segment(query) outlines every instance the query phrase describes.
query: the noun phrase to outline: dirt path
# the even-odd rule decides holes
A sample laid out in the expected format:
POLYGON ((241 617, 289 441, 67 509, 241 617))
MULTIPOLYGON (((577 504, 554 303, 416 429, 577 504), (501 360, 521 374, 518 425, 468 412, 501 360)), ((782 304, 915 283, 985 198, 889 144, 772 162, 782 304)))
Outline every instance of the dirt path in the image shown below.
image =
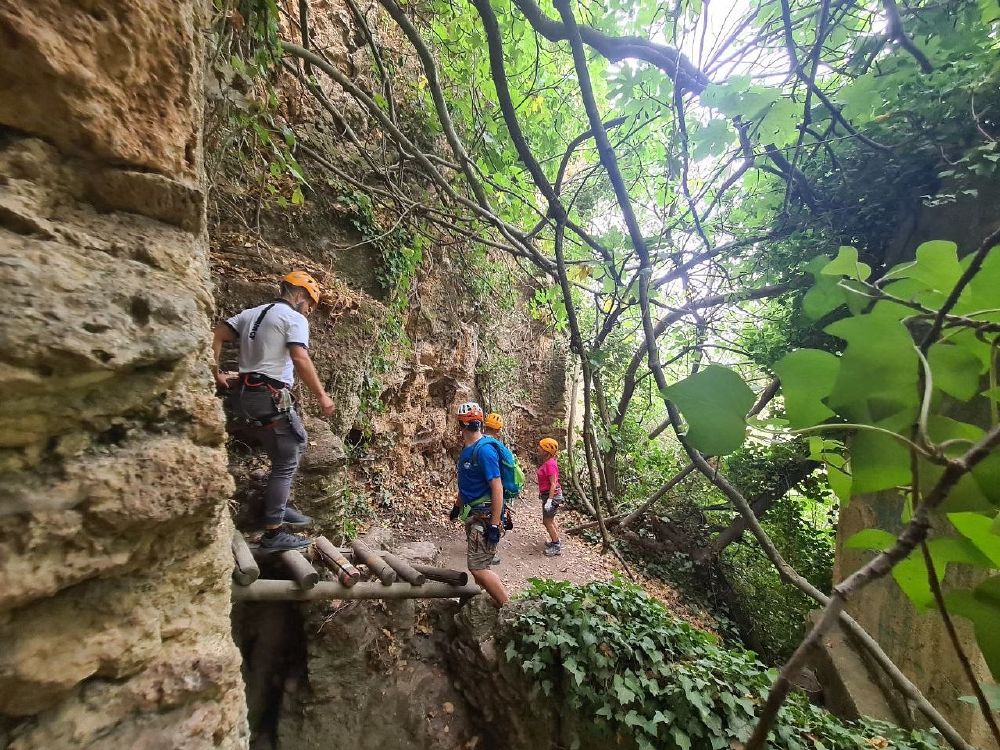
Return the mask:
MULTIPOLYGON (((624 567, 613 554, 601 554, 600 547, 576 536, 562 535, 562 555, 548 558, 542 553, 548 537, 541 522, 541 509, 535 486, 532 482, 525 490, 515 508, 514 529, 506 533, 497 547, 501 562, 493 567, 510 593, 514 594, 526 588, 531 578, 543 578, 568 581, 577 584, 610 579, 617 573, 627 577, 624 567)), ((435 543, 439 550, 438 565, 466 571, 466 545, 463 525, 448 521, 447 512, 452 503, 451 493, 430 492, 426 495, 411 497, 407 507, 398 509, 394 515, 393 532, 397 542, 422 541, 435 543)), ((710 617, 689 607, 675 590, 664 582, 636 574, 636 581, 650 594, 665 603, 675 614, 699 626, 714 629, 710 617)), ((585 520, 575 513, 561 514, 558 518, 562 527, 570 527, 585 520)))

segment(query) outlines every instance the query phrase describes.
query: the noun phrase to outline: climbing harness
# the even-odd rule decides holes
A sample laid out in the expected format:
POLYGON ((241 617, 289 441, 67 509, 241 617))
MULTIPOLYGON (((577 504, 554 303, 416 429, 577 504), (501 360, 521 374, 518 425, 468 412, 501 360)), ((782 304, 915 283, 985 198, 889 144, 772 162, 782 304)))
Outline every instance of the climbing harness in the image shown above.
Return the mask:
POLYGON ((295 400, 289 387, 284 383, 259 373, 241 373, 239 377, 239 389, 237 395, 239 406, 237 420, 242 427, 257 427, 272 428, 279 419, 287 416, 294 406, 295 400), (247 389, 257 390, 265 387, 269 391, 276 413, 266 417, 252 417, 247 413, 243 404, 243 395, 247 389))

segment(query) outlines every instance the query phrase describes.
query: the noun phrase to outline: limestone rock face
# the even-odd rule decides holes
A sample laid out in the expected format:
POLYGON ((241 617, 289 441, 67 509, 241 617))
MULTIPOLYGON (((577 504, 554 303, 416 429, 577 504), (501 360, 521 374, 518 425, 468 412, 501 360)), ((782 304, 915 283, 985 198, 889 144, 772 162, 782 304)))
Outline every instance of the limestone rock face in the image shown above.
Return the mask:
POLYGON ((169 0, 91 2, 43 1, 0 5, 0 289, 6 304, 0 322, 0 687, 0 748, 240 748, 248 742, 239 654, 229 634, 230 521, 225 505, 233 486, 226 469, 221 418, 206 365, 213 305, 209 284, 200 155, 201 3, 169 0))

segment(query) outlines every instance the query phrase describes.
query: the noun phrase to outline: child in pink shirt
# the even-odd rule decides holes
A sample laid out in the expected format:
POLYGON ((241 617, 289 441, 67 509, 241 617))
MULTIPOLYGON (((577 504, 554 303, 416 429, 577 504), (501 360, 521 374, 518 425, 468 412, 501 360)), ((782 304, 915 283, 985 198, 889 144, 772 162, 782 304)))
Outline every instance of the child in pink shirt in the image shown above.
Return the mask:
POLYGON ((558 525, 555 520, 555 516, 562 501, 563 497, 559 476, 559 470, 556 458, 559 448, 555 439, 547 437, 540 440, 539 445, 537 477, 540 499, 542 503, 542 520, 550 539, 546 544, 544 552, 545 556, 554 556, 561 555, 561 545, 558 525))

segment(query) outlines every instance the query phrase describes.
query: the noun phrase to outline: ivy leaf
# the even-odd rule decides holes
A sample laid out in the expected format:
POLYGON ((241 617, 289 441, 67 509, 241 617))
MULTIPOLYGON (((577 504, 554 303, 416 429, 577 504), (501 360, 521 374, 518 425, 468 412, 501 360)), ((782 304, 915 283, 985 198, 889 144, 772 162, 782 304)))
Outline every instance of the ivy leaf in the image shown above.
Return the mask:
POLYGON ((831 390, 836 380, 840 363, 836 356, 828 352, 812 349, 802 349, 788 353, 772 367, 780 379, 788 421, 793 428, 803 428, 822 423, 836 413, 821 401, 831 390))
POLYGON ((803 297, 802 302, 803 311, 811 320, 818 320, 845 303, 845 292, 839 285, 837 279, 822 274, 823 268, 827 266, 831 260, 828 256, 822 255, 811 259, 802 269, 814 277, 814 284, 803 297))
POLYGON ((709 156, 722 154, 735 139, 735 135, 726 119, 717 118, 710 121, 703 126, 697 128, 691 135, 691 154, 693 159, 698 160, 709 156))
MULTIPOLYGON (((929 540, 927 545, 936 575, 939 581, 943 579, 947 571, 947 566, 952 563, 969 564, 979 567, 990 567, 992 563, 968 539, 962 538, 945 537, 929 540)), ((934 600, 930 585, 926 564, 922 551, 918 548, 912 551, 908 557, 893 568, 892 575, 901 589, 915 606, 922 608, 934 607, 934 600)))
POLYGON ((831 276, 844 276, 862 281, 867 280, 871 274, 871 267, 859 261, 857 249, 849 246, 840 246, 837 257, 823 268, 821 274, 831 276))
MULTIPOLYGON (((963 291, 954 309, 955 314, 972 316, 985 321, 1000 321, 1000 251, 1000 246, 995 246, 988 253, 980 269, 963 291)), ((967 267, 972 258, 971 254, 962 259, 961 264, 963 268, 967 267)))
POLYGON ((899 441, 883 433, 866 430, 860 430, 855 437, 851 449, 852 493, 856 495, 908 485, 911 480, 909 449, 899 441))
POLYGON ((954 527, 991 561, 996 567, 1000 567, 1000 536, 995 529, 1000 519, 1000 513, 995 519, 979 513, 970 512, 948 513, 948 518, 954 527))
POLYGON ((872 528, 861 530, 850 537, 845 543, 845 547, 852 549, 861 549, 883 551, 890 548, 896 541, 897 537, 890 533, 880 529, 872 528))
POLYGON ((853 422, 879 425, 889 429, 904 430, 914 422, 918 408, 918 359, 910 334, 896 317, 897 308, 877 305, 871 313, 839 320, 826 327, 825 331, 847 342, 836 382, 826 402, 829 406, 853 422))
POLYGON ((852 489, 852 478, 850 474, 827 463, 827 476, 830 487, 840 502, 842 509, 848 507, 850 501, 852 489))
POLYGON ((979 647, 995 680, 1000 680, 1000 629, 995 626, 1000 620, 1000 576, 994 576, 982 582, 972 591, 951 591, 945 597, 946 605, 950 611, 972 621, 979 647))
POLYGON ((688 735, 676 726, 672 726, 670 731, 675 745, 677 746, 678 750, 690 750, 692 745, 691 740, 688 735))
POLYGON ((710 455, 725 455, 734 451, 743 444, 746 430, 745 416, 755 400, 753 393, 738 374, 729 368, 713 364, 695 374, 664 389, 663 397, 672 400, 680 410, 688 424, 687 438, 693 447, 710 455))
POLYGON ((961 347, 939 342, 933 345, 928 352, 928 361, 931 370, 934 386, 949 395, 961 401, 968 401, 979 392, 980 378, 980 360, 972 353, 961 347))

